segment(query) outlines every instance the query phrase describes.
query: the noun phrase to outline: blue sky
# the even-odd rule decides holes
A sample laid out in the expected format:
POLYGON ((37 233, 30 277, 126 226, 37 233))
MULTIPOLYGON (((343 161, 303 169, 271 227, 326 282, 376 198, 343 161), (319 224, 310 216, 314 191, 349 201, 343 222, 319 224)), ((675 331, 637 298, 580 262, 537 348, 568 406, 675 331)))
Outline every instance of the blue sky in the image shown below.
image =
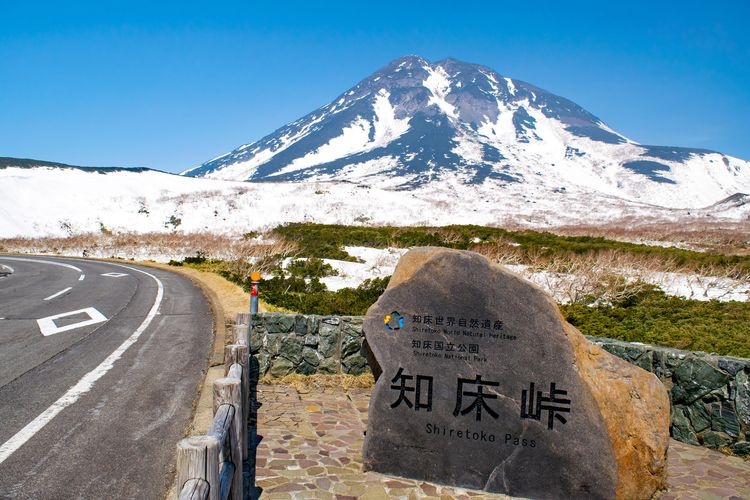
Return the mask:
POLYGON ((628 137, 641 143, 708 148, 750 160, 750 136, 746 118, 750 115, 750 36, 745 25, 750 17, 750 1, 713 1, 585 2, 579 1, 495 2, 300 2, 80 1, 60 2, 0 0, 0 156, 24 157, 91 166, 143 166, 178 172, 259 138, 325 104, 396 57, 414 53, 433 61, 449 57, 487 65, 503 75, 523 80, 573 100, 628 137))

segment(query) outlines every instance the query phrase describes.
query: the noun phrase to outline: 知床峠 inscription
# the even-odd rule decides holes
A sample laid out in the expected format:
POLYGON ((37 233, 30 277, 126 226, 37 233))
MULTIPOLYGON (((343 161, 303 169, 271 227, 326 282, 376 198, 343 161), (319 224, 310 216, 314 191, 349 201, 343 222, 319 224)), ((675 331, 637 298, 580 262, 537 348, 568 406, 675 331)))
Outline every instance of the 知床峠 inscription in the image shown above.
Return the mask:
POLYGON ((668 402, 652 380, 598 351, 562 320, 554 304, 540 290, 474 253, 431 248, 412 250, 403 257, 385 293, 368 312, 364 326, 367 344, 381 374, 372 395, 363 461, 367 470, 513 495, 540 498, 576 497, 581 498, 647 497, 663 484, 663 471, 657 466, 665 455, 668 436, 668 402), (616 428, 619 423, 632 427, 645 419, 632 406, 652 404, 650 422, 665 428, 647 436, 639 453, 648 455, 650 472, 642 485, 623 486, 623 478, 631 477, 640 462, 623 463, 616 428), (594 381, 597 370, 611 375, 612 367, 626 372, 636 385, 608 410, 603 393, 624 382, 621 373, 603 389, 594 381), (642 400, 634 405, 625 400, 636 394, 642 400), (593 361, 582 359, 586 356, 607 356, 593 361))

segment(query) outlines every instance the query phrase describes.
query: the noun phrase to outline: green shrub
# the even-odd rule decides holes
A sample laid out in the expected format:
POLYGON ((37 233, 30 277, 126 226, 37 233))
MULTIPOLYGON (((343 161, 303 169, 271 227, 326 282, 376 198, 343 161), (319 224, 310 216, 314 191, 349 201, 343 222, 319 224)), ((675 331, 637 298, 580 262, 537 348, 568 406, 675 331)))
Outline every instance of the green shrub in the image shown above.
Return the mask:
POLYGON ((293 276, 304 278, 322 278, 328 276, 337 276, 338 272, 329 264, 318 258, 313 257, 309 258, 294 259, 286 266, 286 271, 293 276))
POLYGON ((663 291, 652 289, 640 293, 623 302, 606 306, 591 307, 581 304, 567 304, 559 306, 566 319, 583 333, 588 335, 612 338, 630 342, 642 342, 688 350, 712 352, 727 355, 750 358, 750 304, 741 302, 699 301, 664 295, 663 291))
POLYGON ((178 264, 183 265, 202 271, 211 272, 218 274, 232 282, 238 283, 245 277, 236 276, 230 271, 231 267, 231 263, 226 261, 215 259, 192 257, 188 257, 178 264))
MULTIPOLYGON (((384 291, 388 284, 389 278, 366 280, 356 288, 346 288, 336 291, 329 291, 317 278, 307 279, 295 276, 287 276, 277 275, 270 279, 262 280, 259 285, 261 297, 264 301, 287 310, 301 312, 308 314, 331 315, 364 315, 369 307, 373 304, 384 291)), ((244 288, 249 291, 247 284, 243 283, 244 288)))
POLYGON ((190 257, 190 256, 183 259, 183 264, 201 264, 207 261, 207 254, 202 251, 197 251, 195 256, 190 257))

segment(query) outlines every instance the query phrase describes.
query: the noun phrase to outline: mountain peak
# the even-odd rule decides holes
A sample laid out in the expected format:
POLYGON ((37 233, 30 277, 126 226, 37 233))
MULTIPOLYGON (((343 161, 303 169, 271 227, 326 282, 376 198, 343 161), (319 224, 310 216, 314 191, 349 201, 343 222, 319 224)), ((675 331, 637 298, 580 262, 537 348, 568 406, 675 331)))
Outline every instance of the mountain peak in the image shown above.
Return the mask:
POLYGON ((455 71, 467 71, 475 73, 482 73, 486 75, 491 75, 496 78, 500 76, 492 69, 486 66, 479 64, 462 61, 452 57, 448 57, 435 62, 433 64, 444 68, 447 72, 451 73, 455 71))
POLYGON ((713 187, 710 202, 749 189, 738 176, 747 169, 747 162, 730 161, 719 154, 703 150, 642 146, 614 131, 593 114, 569 100, 528 83, 503 76, 489 67, 448 58, 432 63, 414 54, 392 61, 326 105, 254 143, 239 148, 184 174, 231 180, 270 181, 345 181, 414 190, 436 183, 489 184, 501 189, 541 189, 556 193, 571 192, 567 185, 637 200, 658 196, 677 196, 679 185, 706 168, 713 187))
POLYGON ((393 60, 386 65, 386 68, 395 67, 395 68, 404 67, 409 68, 426 65, 430 65, 429 61, 418 55, 406 55, 393 60))

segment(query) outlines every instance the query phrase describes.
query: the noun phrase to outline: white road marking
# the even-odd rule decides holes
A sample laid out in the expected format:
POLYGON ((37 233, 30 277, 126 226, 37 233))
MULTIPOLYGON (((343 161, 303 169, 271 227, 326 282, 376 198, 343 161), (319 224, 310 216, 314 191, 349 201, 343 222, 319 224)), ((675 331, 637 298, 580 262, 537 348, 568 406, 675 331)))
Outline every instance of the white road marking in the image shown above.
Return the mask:
POLYGON ((113 273, 109 273, 101 274, 101 276, 117 278, 127 276, 129 275, 126 273, 117 273, 111 272, 113 273))
POLYGON ((91 390, 94 384, 113 367, 114 363, 124 354, 131 345, 135 343, 156 316, 163 297, 163 285, 161 281, 150 273, 124 265, 112 264, 145 274, 155 280, 157 284, 157 294, 153 305, 146 317, 136 331, 127 339, 98 366, 88 373, 48 408, 8 440, 0 446, 0 465, 4 461, 31 438, 65 408, 76 402, 82 395, 91 390))
POLYGON ((42 300, 47 301, 48 301, 53 299, 71 290, 72 288, 73 287, 68 287, 64 289, 42 300))
POLYGON ((11 257, 0 257, 0 259, 7 260, 27 262, 40 263, 55 265, 72 269, 82 273, 83 271, 79 268, 75 266, 69 264, 58 262, 42 260, 34 259, 21 258, 11 257))
POLYGON ((85 274, 82 274, 79 278, 78 282, 79 281, 83 281, 85 278, 85 274))
POLYGON ((36 320, 43 336, 48 336, 78 328, 107 321, 107 319, 103 314, 93 307, 73 311, 59 314, 36 320), (79 314, 85 314, 89 316, 89 319, 80 321, 75 323, 58 327, 55 320, 79 314))

